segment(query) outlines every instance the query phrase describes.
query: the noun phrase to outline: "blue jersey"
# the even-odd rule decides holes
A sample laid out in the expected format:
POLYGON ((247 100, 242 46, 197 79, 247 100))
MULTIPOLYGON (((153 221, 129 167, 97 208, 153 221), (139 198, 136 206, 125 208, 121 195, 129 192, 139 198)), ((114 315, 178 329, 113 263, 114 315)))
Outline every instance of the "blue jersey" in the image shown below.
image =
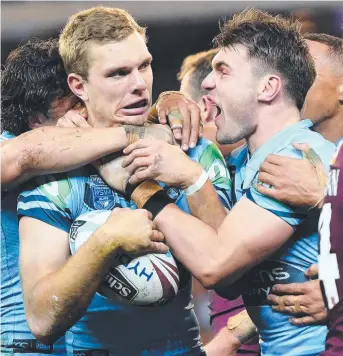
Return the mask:
MULTIPOLYGON (((25 315, 23 301, 22 290, 19 273, 19 237, 17 211, 17 200, 19 192, 17 189, 12 191, 2 193, 1 220, 1 311, 0 315, 1 323, 1 354, 10 355, 17 353, 34 355, 49 354, 57 355, 66 354, 64 339, 63 338, 53 345, 45 345, 40 343, 32 334, 28 326, 25 315)), ((3 132, 0 138, 2 142, 15 137, 7 132, 3 132)))
POLYGON ((312 263, 317 263, 318 253, 318 237, 317 230, 319 213, 314 210, 299 209, 285 204, 260 194, 256 189, 260 166, 269 154, 274 154, 301 159, 303 155, 292 146, 292 142, 307 143, 318 153, 327 171, 330 160, 335 149, 335 144, 325 140, 321 135, 309 130, 313 123, 309 120, 305 120, 288 127, 274 136, 264 144, 250 157, 247 146, 243 146, 234 151, 228 161, 231 168, 235 167, 233 197, 237 201, 244 196, 262 208, 267 210, 286 222, 294 229, 294 234, 278 251, 267 258, 260 264, 249 271, 239 283, 244 285, 242 295, 246 308, 259 333, 262 355, 271 356, 279 355, 286 356, 311 356, 317 355, 324 350, 327 331, 326 326, 307 326, 303 327, 293 326, 289 321, 289 316, 273 311, 266 299, 273 285, 283 283, 306 282, 304 272, 312 263))
MULTIPOLYGON (((203 353, 200 341, 199 328, 191 301, 191 281, 189 273, 185 272, 186 276, 184 284, 175 298, 168 304, 156 307, 144 307, 131 305, 124 302, 107 299, 96 293, 83 317, 66 333, 66 341, 68 354, 135 356, 184 355, 199 355, 203 353)), ((109 188, 97 174, 92 167, 87 166, 61 176, 45 176, 37 188, 22 193, 19 199, 18 208, 18 214, 38 219, 68 233, 72 222, 81 214, 95 210, 111 210, 116 207, 128 207, 132 209, 137 208, 132 201, 127 201, 123 195, 109 188)), ((225 207, 230 208, 229 200, 231 183, 225 161, 215 145, 206 140, 202 139, 194 149, 189 150, 189 157, 200 163, 208 174, 220 197, 225 207)), ((168 194, 183 211, 190 212, 184 192, 178 188, 162 185, 168 194)))

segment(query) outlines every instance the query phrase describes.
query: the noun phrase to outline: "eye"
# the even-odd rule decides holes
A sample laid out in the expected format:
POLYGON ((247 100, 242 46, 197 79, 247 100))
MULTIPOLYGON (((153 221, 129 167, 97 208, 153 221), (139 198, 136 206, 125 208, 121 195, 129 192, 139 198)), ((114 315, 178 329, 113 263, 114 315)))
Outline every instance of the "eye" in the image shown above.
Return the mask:
POLYGON ((151 66, 151 62, 150 60, 145 62, 139 67, 139 70, 143 70, 147 69, 151 66))
POLYGON ((120 69, 112 72, 108 75, 109 77, 120 78, 125 76, 129 74, 129 71, 128 70, 120 69))

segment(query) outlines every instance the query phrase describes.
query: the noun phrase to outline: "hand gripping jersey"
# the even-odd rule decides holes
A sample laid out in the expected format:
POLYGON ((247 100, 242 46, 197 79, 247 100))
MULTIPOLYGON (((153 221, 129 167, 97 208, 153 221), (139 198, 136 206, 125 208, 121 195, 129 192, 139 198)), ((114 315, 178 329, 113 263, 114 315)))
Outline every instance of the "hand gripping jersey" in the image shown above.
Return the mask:
MULTIPOLYGON (((1 217, 1 311, 0 315, 1 325, 1 354, 6 355, 20 354, 39 355, 45 354, 56 355, 61 355, 66 353, 64 338, 62 338, 53 345, 45 345, 39 342, 32 334, 26 320, 23 302, 22 290, 19 273, 19 238, 17 208, 17 200, 19 193, 18 189, 8 192, 2 192, 1 217)), ((7 132, 3 132, 0 138, 0 142, 16 137, 7 132)))
MULTIPOLYGON (((73 355, 100 356, 108 355, 119 356, 202 355, 198 324, 191 303, 191 280, 188 272, 186 281, 176 297, 167 305, 155 307, 142 307, 130 305, 124 302, 109 300, 96 293, 84 316, 66 334, 67 353, 73 355)), ((32 217, 54 226, 67 233, 74 219, 83 213, 94 210, 106 209, 111 210, 116 207, 128 207, 132 209, 137 208, 133 202, 125 200, 124 196, 110 189, 91 167, 87 166, 64 175, 48 176, 40 179, 40 186, 30 191, 23 192, 19 198, 18 209, 18 214, 32 217)), ((202 138, 195 148, 189 150, 190 158, 200 163, 208 174, 224 206, 230 208, 230 193, 231 183, 226 164, 217 146, 202 138)), ((183 211, 190 212, 185 194, 181 189, 162 185, 168 194, 183 211)))
POLYGON ((343 140, 332 161, 325 194, 325 198, 319 222, 320 242, 319 273, 319 278, 322 280, 329 310, 328 315, 328 326, 329 330, 326 342, 326 349, 322 356, 338 356, 343 355, 343 257, 343 156, 343 140))
POLYGON ((232 169, 235 170, 233 194, 234 200, 238 200, 244 196, 256 204, 274 214, 294 228, 294 234, 278 251, 267 258, 260 264, 251 269, 239 282, 243 287, 242 295, 246 308, 260 335, 261 355, 274 356, 278 355, 287 356, 311 356, 318 355, 324 348, 324 344, 327 331, 326 326, 314 326, 298 327, 289 323, 290 316, 274 312, 268 304, 266 298, 274 284, 300 282, 305 282, 304 272, 312 263, 317 263, 318 247, 317 220, 318 216, 314 210, 307 211, 292 207, 262 195, 255 188, 258 181, 258 174, 260 166, 269 154, 274 154, 301 159, 303 155, 292 146, 292 142, 308 143, 319 155, 326 169, 335 149, 335 145, 326 140, 320 135, 308 129, 313 123, 309 120, 304 120, 288 127, 274 136, 263 145, 250 157, 246 146, 236 149, 229 160, 232 169))

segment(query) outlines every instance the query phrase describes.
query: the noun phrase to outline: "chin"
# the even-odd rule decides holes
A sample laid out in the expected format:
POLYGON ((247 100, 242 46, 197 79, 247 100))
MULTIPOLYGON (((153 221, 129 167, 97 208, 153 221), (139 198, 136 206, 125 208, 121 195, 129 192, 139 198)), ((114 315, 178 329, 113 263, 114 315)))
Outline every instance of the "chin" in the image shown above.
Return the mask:
POLYGON ((121 117, 121 124, 125 124, 137 126, 143 126, 147 121, 149 116, 149 112, 148 112, 141 115, 131 116, 125 116, 121 117))

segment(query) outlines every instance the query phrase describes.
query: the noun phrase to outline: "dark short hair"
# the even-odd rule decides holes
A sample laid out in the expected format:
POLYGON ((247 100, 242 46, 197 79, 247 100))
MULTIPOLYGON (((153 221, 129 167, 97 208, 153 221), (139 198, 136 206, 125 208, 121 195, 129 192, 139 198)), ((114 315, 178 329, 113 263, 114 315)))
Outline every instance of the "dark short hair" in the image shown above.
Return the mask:
POLYGON ((202 82, 212 70, 212 61, 214 57, 218 52, 218 49, 210 49, 212 50, 200 52, 186 57, 183 62, 179 73, 177 77, 179 81, 182 81, 186 74, 190 74, 189 78, 192 91, 192 99, 196 101, 200 100, 201 96, 207 94, 206 90, 201 88, 201 84, 202 82))
POLYGON ((226 47, 241 44, 247 48, 248 56, 258 61, 258 73, 265 73, 271 69, 276 71, 285 79, 284 88, 288 95, 295 103, 299 110, 302 108, 307 92, 313 83, 315 78, 315 70, 313 60, 309 53, 308 48, 304 39, 300 33, 300 27, 298 22, 293 20, 271 15, 256 9, 247 9, 242 12, 235 15, 221 27, 220 34, 216 36, 214 40, 217 46, 222 47, 226 47))
POLYGON ((52 102, 56 99, 67 96, 71 93, 67 83, 67 75, 64 68, 63 63, 58 51, 58 41, 55 39, 45 40, 33 39, 22 45, 10 53, 2 69, 1 86, 2 94, 1 98, 2 120, 2 130, 6 130, 16 135, 18 135, 29 130, 29 119, 39 114, 42 114, 48 117, 48 112, 52 102))
POLYGON ((310 33, 303 36, 307 40, 320 43, 326 45, 328 48, 328 55, 330 58, 331 62, 330 64, 335 67, 336 71, 339 75, 343 75, 343 39, 326 34, 320 33, 310 33))

